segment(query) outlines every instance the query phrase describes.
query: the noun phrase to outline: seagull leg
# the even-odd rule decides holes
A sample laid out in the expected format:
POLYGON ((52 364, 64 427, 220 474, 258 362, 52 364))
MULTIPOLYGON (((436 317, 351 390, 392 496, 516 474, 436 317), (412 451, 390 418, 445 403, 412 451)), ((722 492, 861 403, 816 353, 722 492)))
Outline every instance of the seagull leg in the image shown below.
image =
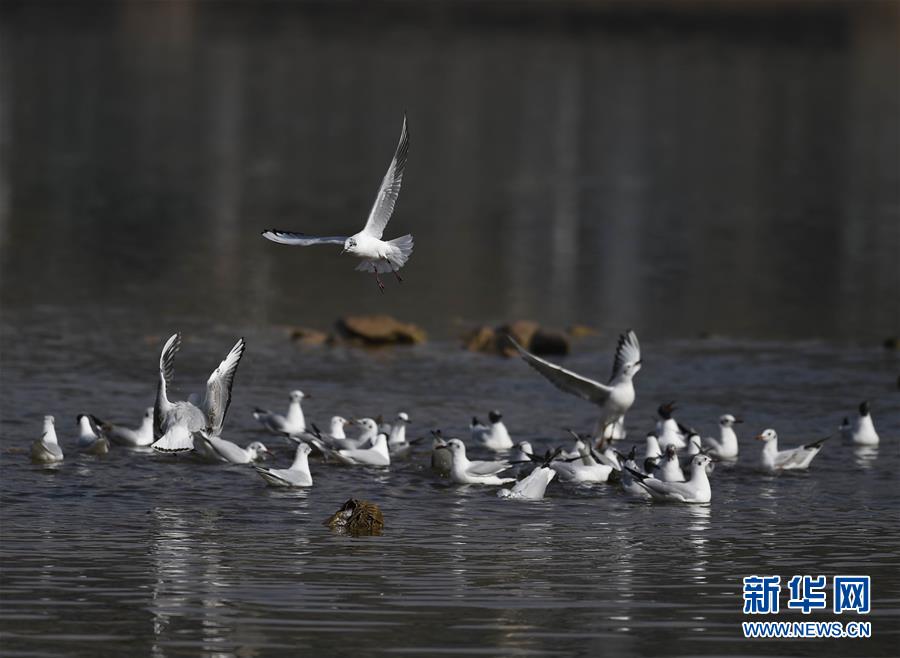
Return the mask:
POLYGON ((373 273, 375 277, 378 286, 382 293, 384 293, 384 286, 380 278, 378 272, 377 267, 378 266, 373 264, 373 273))
POLYGON ((403 280, 398 271, 392 268, 392 271, 398 282, 402 284, 403 280))

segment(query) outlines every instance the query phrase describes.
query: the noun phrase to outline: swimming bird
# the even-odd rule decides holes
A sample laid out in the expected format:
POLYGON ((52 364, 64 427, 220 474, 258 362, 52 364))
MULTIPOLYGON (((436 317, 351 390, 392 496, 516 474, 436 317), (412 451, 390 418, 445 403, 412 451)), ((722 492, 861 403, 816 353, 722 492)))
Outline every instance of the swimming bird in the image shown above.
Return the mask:
POLYGON ((55 429, 55 418, 51 415, 45 415, 43 423, 43 430, 41 438, 33 442, 31 448, 31 459, 33 463, 46 464, 61 462, 64 458, 63 452, 59 445, 55 429))
POLYGON ((79 427, 79 435, 77 441, 77 446, 80 451, 87 454, 100 455, 104 455, 109 452, 110 444, 108 439, 103 436, 96 418, 86 414, 79 414, 76 419, 79 427))
POLYGON ((449 450, 452 460, 450 472, 450 479, 454 482, 460 484, 474 484, 497 485, 515 481, 515 479, 498 477, 498 473, 508 469, 512 465, 507 461, 472 461, 467 458, 465 444, 458 439, 454 438, 447 441, 445 445, 439 447, 440 450, 449 450))
POLYGON ((687 444, 686 438, 690 431, 687 427, 683 426, 674 419, 673 414, 676 408, 674 402, 670 402, 659 406, 657 412, 661 418, 657 423, 657 431, 660 448, 664 451, 669 444, 673 444, 679 450, 685 448, 687 444))
POLYGON ((501 498, 517 500, 543 500, 547 487, 557 474, 549 465, 562 449, 558 449, 553 453, 548 455, 529 475, 518 481, 509 489, 504 488, 497 491, 497 495, 501 498))
POLYGON ((505 425, 502 421, 502 415, 498 410, 493 410, 488 413, 490 425, 485 425, 480 422, 477 417, 473 417, 470 427, 471 438, 475 441, 479 442, 483 447, 497 452, 504 451, 511 449, 514 445, 512 440, 505 425))
POLYGON ((225 417, 230 404, 232 387, 237 368, 245 349, 245 341, 240 337, 229 353, 208 378, 205 399, 198 405, 189 401, 170 402, 167 396, 167 388, 171 383, 174 372, 174 358, 181 344, 181 336, 178 332, 169 338, 162 351, 159 364, 159 378, 157 398, 154 410, 154 436, 160 437, 151 447, 160 452, 177 452, 190 450, 194 447, 193 434, 204 431, 208 437, 218 437, 221 433, 225 417))
POLYGON ((707 473, 707 466, 713 461, 709 456, 701 454, 693 457, 691 464, 691 477, 685 482, 665 482, 645 475, 634 469, 629 469, 629 473, 634 477, 634 481, 648 492, 654 501, 669 502, 698 503, 708 503, 711 499, 711 489, 707 473))
POLYGON ((644 473, 639 467, 636 461, 636 446, 632 446, 631 450, 627 456, 623 455, 619 455, 621 477, 620 482, 625 493, 633 497, 644 499, 650 499, 651 495, 647 489, 640 484, 639 480, 635 476, 633 472, 644 473))
POLYGON ((96 423, 105 437, 115 444, 127 447, 144 447, 149 446, 154 442, 153 429, 154 407, 147 407, 144 412, 140 426, 134 429, 97 419, 96 423))
POLYGON ((270 486, 281 487, 311 487, 313 482, 308 461, 308 457, 312 449, 308 444, 302 443, 297 446, 293 463, 288 469, 272 469, 254 465, 254 469, 270 486))
POLYGON ((864 401, 859 406, 859 414, 850 425, 850 439, 855 445, 870 446, 877 446, 879 443, 879 437, 875 429, 872 417, 870 411, 870 402, 864 401))
POLYGON ((737 460, 739 449, 738 439, 733 426, 744 421, 730 414, 723 414, 719 419, 720 436, 719 441, 711 437, 704 438, 704 443, 708 446, 711 455, 720 460, 737 460))
POLYGON ((656 434, 651 432, 647 434, 646 438, 645 459, 655 459, 661 457, 663 453, 656 434))
POLYGON ((214 436, 208 435, 201 431, 195 434, 194 441, 194 449, 198 456, 210 462, 225 462, 235 464, 248 464, 264 458, 269 452, 265 445, 259 441, 255 441, 243 448, 233 442, 214 436))
POLYGON ((349 465, 382 466, 389 466, 391 462, 390 454, 387 443, 387 436, 380 432, 371 443, 371 446, 367 448, 343 449, 332 451, 332 455, 342 462, 349 465))
POLYGON ((272 433, 281 435, 286 434, 291 435, 303 433, 306 429, 305 417, 301 405, 301 401, 310 396, 299 390, 294 390, 289 393, 289 405, 286 415, 279 414, 260 408, 256 408, 253 413, 253 417, 272 433))
POLYGON ((263 232, 263 237, 274 242, 296 246, 306 246, 324 244, 343 244, 343 253, 348 253, 363 260, 356 270, 373 273, 380 291, 384 292, 384 286, 378 273, 393 272, 399 283, 403 280, 399 273, 410 257, 414 244, 412 235, 408 234, 389 241, 381 240, 384 230, 393 212, 400 190, 408 153, 409 141, 406 116, 404 117, 400 140, 364 227, 361 231, 349 237, 313 237, 300 233, 270 229, 263 232))
POLYGON ((676 448, 673 444, 669 444, 666 448, 664 453, 658 464, 658 468, 654 473, 655 477, 660 480, 666 482, 684 482, 685 478, 679 462, 676 448))
POLYGON ((433 442, 431 460, 431 466, 434 471, 442 477, 449 477, 452 466, 452 455, 449 450, 443 449, 447 447, 447 442, 443 436, 441 430, 432 430, 433 442))
POLYGON ((388 427, 386 433, 389 437, 388 442, 389 446, 398 446, 408 444, 406 437, 406 426, 411 422, 407 413, 401 411, 397 414, 395 422, 388 427))
POLYGON ((595 459, 589 446, 580 440, 576 445, 580 454, 578 459, 574 461, 556 460, 550 462, 549 467, 558 473, 561 481, 581 483, 605 483, 614 469, 608 465, 600 463, 595 459))
POLYGON ((604 384, 579 375, 531 354, 510 337, 509 339, 519 352, 524 360, 559 389, 587 401, 600 407, 601 411, 594 436, 603 436, 607 431, 607 426, 618 422, 630 408, 635 401, 634 377, 642 365, 639 342, 636 335, 631 329, 619 337, 612 373, 608 383, 604 384))
POLYGON ((702 441, 699 434, 693 431, 687 438, 686 456, 691 457, 702 452, 703 452, 702 441))
POLYGON ((832 437, 827 437, 801 446, 797 448, 779 451, 777 434, 774 429, 767 429, 755 438, 765 442, 762 453, 762 467, 769 472, 777 472, 787 470, 805 470, 820 451, 823 443, 832 437))

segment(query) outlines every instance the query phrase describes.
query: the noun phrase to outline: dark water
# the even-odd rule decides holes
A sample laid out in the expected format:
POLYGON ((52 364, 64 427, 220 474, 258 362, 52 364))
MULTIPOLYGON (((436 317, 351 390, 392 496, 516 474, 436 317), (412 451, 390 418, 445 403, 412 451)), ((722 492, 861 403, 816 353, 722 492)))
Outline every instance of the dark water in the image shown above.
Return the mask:
POLYGON ((352 653, 535 655, 893 655, 900 640, 900 403, 898 354, 878 346, 900 331, 900 141, 896 3, 777 3, 735 12, 676 10, 665 4, 531 5, 207 3, 46 4, 6 2, 0 9, 0 650, 5 655, 241 656, 352 653), (436 427, 462 434, 471 414, 501 408, 515 437, 551 445, 568 425, 588 429, 595 419, 589 407, 552 389, 521 363, 461 352, 454 337, 468 325, 520 317, 556 326, 586 321, 605 333, 576 344, 567 366, 603 379, 617 332, 632 325, 642 338, 644 364, 628 429, 635 438, 650 429, 657 404, 677 399, 685 420, 711 434, 722 412, 744 415, 741 462, 715 472, 710 506, 655 506, 629 501, 610 486, 579 488, 553 482, 539 504, 498 500, 493 489, 451 486, 429 473, 427 451, 380 471, 312 463, 315 487, 298 493, 270 490, 247 468, 197 465, 188 459, 118 450, 102 459, 76 455, 74 416, 81 411, 132 422, 153 399, 159 346, 176 329, 186 335, 175 380, 182 395, 197 390, 239 334, 248 337, 225 436, 242 444, 263 438, 286 465, 289 449, 258 431, 250 415, 255 406, 280 408, 292 387, 314 394, 305 409, 313 419, 409 412, 415 436, 436 427), (871 640, 752 642, 740 638, 742 576, 753 574, 871 574, 874 592, 871 640), (259 240, 257 230, 274 225, 328 234, 360 228, 395 143, 404 109, 410 118, 413 149, 389 237, 412 231, 417 243, 401 288, 391 282, 385 295, 334 250, 293 250, 259 240), (384 311, 426 326, 434 340, 414 349, 371 353, 291 346, 282 325, 328 327, 340 313, 384 311), (876 454, 861 454, 832 438, 807 474, 769 478, 756 472, 758 430, 774 426, 787 446, 828 434, 867 397, 883 440, 876 454), (320 522, 352 494, 378 501, 387 519, 384 537, 357 539, 334 536, 320 522), (54 413, 67 461, 51 471, 29 465, 26 453, 45 413, 54 413))

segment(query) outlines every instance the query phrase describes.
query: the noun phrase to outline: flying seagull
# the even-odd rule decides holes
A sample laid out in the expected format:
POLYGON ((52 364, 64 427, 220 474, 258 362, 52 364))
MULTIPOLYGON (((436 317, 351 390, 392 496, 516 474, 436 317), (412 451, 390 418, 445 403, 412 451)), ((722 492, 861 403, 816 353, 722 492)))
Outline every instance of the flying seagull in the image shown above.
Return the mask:
POLYGON ((633 330, 627 330, 619 339, 612 374, 608 383, 604 384, 582 376, 538 357, 527 351, 510 336, 509 339, 519 352, 525 361, 559 389, 599 406, 601 411, 595 436, 603 436, 607 426, 618 421, 630 409, 635 399, 633 377, 641 369, 641 358, 639 342, 633 330))
POLYGON ((343 244, 343 253, 348 253, 362 260, 356 270, 373 273, 380 290, 384 293, 384 286, 379 276, 380 273, 393 272, 399 283, 403 280, 398 271, 405 265, 413 250, 413 238, 410 234, 388 241, 381 240, 383 233, 393 212, 400 190, 408 153, 409 143, 406 117, 404 116, 401 136, 393 158, 382 182, 364 228, 353 236, 316 237, 294 232, 270 229, 262 232, 262 236, 271 241, 287 245, 304 246, 327 244, 343 244))

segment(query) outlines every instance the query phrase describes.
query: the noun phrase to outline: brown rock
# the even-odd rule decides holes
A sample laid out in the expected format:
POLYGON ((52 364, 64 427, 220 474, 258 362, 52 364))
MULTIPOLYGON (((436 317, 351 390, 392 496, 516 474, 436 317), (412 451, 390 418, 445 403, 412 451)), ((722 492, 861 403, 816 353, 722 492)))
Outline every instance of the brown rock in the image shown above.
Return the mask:
POLYGON ((569 353, 570 349, 569 339, 565 333, 558 331, 539 329, 532 336, 528 349, 533 353, 539 355, 565 355, 569 353))
POLYGON ((481 326, 467 333, 463 338, 464 348, 471 351, 482 352, 493 352, 497 351, 495 330, 491 327, 481 326))
POLYGON ((291 340, 303 345, 314 346, 324 345, 328 342, 329 336, 324 332, 314 329, 303 327, 299 327, 291 330, 290 336, 291 340))
POLYGON ((351 342, 367 346, 379 346, 399 344, 415 344, 424 343, 427 338, 425 331, 413 324, 400 322, 389 315, 368 315, 366 316, 346 316, 337 320, 337 329, 341 337, 351 342))

